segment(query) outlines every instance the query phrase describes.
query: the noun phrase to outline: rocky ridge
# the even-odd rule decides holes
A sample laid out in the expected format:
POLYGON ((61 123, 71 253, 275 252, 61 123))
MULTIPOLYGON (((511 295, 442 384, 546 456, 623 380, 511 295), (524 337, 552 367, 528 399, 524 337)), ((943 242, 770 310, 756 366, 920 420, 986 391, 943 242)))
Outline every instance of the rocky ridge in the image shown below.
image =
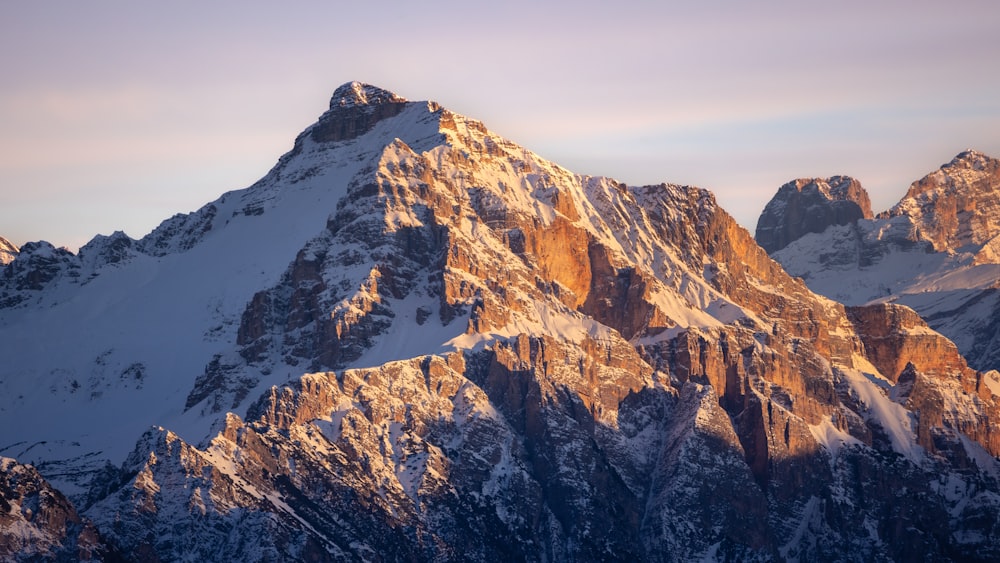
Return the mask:
POLYGON ((106 544, 93 524, 80 516, 67 498, 48 484, 32 466, 19 464, 13 459, 0 457, 0 556, 5 560, 54 560, 101 561, 116 560, 118 554, 106 544))
MULTIPOLYGON (((959 154, 951 161, 911 185, 904 198, 883 216, 888 218, 906 217, 915 229, 915 238, 929 241, 937 252, 960 251, 970 246, 980 250, 1000 234, 1000 161, 973 150, 968 150, 959 154)), ((983 256, 983 260, 996 263, 983 256)))
MULTIPOLYGON (((810 231, 771 254, 792 274, 803 278, 813 290, 850 305, 889 300, 912 307, 932 326, 956 342, 962 352, 977 369, 1000 369, 996 336, 1000 299, 996 287, 1000 275, 997 242, 1000 231, 1000 161, 972 150, 963 152, 936 171, 913 183, 904 198, 888 211, 844 225, 831 225, 818 221, 810 231)), ((771 224, 774 218, 765 211, 760 218, 761 224, 771 224)), ((782 188, 772 201, 783 201, 782 188)))
MULTIPOLYGON (((509 560, 907 560, 917 557, 995 559, 1000 553, 997 537, 1000 381, 969 368, 951 343, 901 308, 882 305, 844 309, 788 275, 704 190, 686 186, 627 186, 610 179, 575 175, 431 102, 410 102, 376 87, 353 83, 338 88, 327 111, 259 183, 171 220, 138 242, 116 235, 55 263, 55 274, 35 287, 25 286, 29 262, 9 275, 6 324, 31 335, 30 312, 37 303, 70 327, 77 312, 99 326, 131 326, 142 335, 149 317, 163 324, 157 344, 174 352, 165 359, 120 335, 109 352, 83 341, 74 372, 47 371, 47 357, 18 364, 53 381, 52 395, 70 405, 167 402, 169 409, 150 430, 146 413, 115 422, 143 435, 113 468, 93 471, 72 497, 112 545, 136 559, 509 560), (142 280, 136 297, 120 296, 118 280, 142 280), (90 399, 57 384, 82 379, 90 399), (180 363, 172 356, 186 351, 202 362, 180 363), (181 325, 198 343, 172 335, 181 325), (147 314, 131 318, 138 301, 147 314)), ((45 450, 41 438, 67 440, 66 428, 31 437, 3 433, 0 448, 50 457, 61 474, 74 464, 67 454, 114 445, 81 441, 77 449, 45 450)), ((50 391, 46 386, 3 404, 0 416, 26 416, 50 391)))

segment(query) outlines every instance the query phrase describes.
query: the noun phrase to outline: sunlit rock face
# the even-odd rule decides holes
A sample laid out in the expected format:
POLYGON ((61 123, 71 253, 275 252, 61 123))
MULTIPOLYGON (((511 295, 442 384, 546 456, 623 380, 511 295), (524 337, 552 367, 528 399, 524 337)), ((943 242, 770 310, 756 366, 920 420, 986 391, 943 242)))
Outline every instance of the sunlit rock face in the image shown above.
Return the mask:
POLYGON ((815 217, 786 245, 768 248, 773 238, 774 209, 787 209, 789 187, 783 186, 761 214, 756 239, 792 274, 803 278, 812 290, 849 305, 888 300, 914 308, 931 327, 953 340, 972 366, 983 371, 1000 368, 1000 347, 997 340, 1000 299, 996 287, 1000 269, 1000 161, 970 149, 911 185, 902 200, 886 212, 841 226, 815 217))
MULTIPOLYGON (((110 546, 135 559, 187 560, 672 561, 995 559, 1000 556, 996 375, 970 370, 953 345, 904 307, 850 308, 811 292, 803 281, 792 277, 703 189, 678 185, 628 186, 607 178, 576 175, 432 102, 412 102, 370 85, 351 83, 337 89, 326 112, 259 183, 166 222, 142 241, 104 237, 68 259, 87 282, 57 274, 4 314, 23 314, 36 301, 70 328, 85 296, 87 321, 108 327, 135 321, 133 333, 80 342, 85 363, 64 362, 56 376, 45 360, 22 351, 18 361, 52 385, 0 410, 30 418, 26 405, 48 401, 120 409, 117 424, 135 434, 126 451, 101 468, 49 446, 61 483, 76 468, 74 499, 110 546), (80 379, 90 398, 62 388, 43 377, 80 379), (164 323, 152 347, 134 305, 147 307, 142 321, 164 323)), ((831 178, 824 197, 861 204, 860 185, 831 178)), ((79 417, 80 433, 95 434, 101 420, 79 417)))
POLYGON ((0 265, 4 265, 8 264, 14 260, 19 252, 19 248, 8 240, 0 236, 0 265))
POLYGON ((981 247, 1000 234, 1000 161, 973 150, 969 150, 959 154, 950 162, 911 185, 904 198, 884 215, 890 217, 905 216, 912 222, 919 233, 918 238, 932 242, 935 250, 941 252, 954 251, 970 246, 981 247))

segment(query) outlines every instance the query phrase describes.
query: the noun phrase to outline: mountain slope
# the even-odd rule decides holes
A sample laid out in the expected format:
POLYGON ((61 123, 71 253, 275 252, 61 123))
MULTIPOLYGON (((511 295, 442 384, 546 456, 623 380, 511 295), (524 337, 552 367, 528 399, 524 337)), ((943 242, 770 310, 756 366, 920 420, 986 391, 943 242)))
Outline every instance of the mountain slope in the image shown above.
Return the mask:
POLYGON ((844 308, 791 277, 703 189, 670 185, 631 187, 609 179, 576 175, 431 102, 410 102, 373 86, 351 83, 336 89, 328 110, 260 182, 165 223, 138 242, 119 234, 96 239, 74 256, 37 244, 6 269, 0 343, 10 361, 2 376, 20 395, 0 405, 0 423, 27 420, 28 428, 0 424, 0 449, 37 464, 41 473, 71 493, 83 512, 120 552, 171 559, 450 560, 685 560, 707 558, 766 560, 910 559, 916 556, 997 558, 1000 383, 968 368, 953 344, 898 306, 844 308), (57 407, 76 421, 51 417, 57 407))
POLYGON ((105 543, 92 523, 80 517, 69 501, 43 479, 33 467, 20 464, 9 458, 0 458, 0 556, 4 561, 19 560, 113 561, 120 556, 105 543))

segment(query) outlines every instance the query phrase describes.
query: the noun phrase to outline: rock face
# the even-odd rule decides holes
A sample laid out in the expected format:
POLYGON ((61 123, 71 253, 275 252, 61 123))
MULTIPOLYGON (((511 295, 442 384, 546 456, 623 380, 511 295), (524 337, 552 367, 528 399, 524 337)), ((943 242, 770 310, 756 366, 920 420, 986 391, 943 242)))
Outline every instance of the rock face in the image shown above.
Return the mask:
MULTIPOLYGON (((938 170, 912 184, 904 198, 886 213, 842 227, 817 221, 811 232, 770 253, 791 273, 806 280, 812 290, 851 305, 887 299, 912 307, 934 328, 952 339, 976 369, 1000 369, 997 323, 1000 301, 995 286, 1000 276, 1000 237, 1000 161, 974 151, 963 152, 938 170)), ((760 237, 761 226, 771 221, 765 209, 757 229, 760 237)), ((783 186, 771 203, 786 200, 783 186)))
POLYGON ((0 559, 7 561, 98 561, 117 560, 118 554, 109 549, 92 523, 80 517, 70 501, 46 482, 33 467, 19 464, 14 460, 0 457, 0 559))
POLYGON ((8 264, 14 260, 19 252, 18 247, 3 237, 0 237, 0 265, 4 265, 8 264))
POLYGON ((0 351, 19 372, 38 376, 30 387, 11 371, 2 374, 16 398, 0 404, 0 446, 58 468, 60 482, 71 468, 103 455, 115 464, 73 481, 73 498, 110 544, 137 560, 689 561, 997 559, 1000 555, 999 379, 970 369, 950 342, 901 306, 843 307, 788 275, 703 189, 678 185, 628 186, 607 178, 578 176, 431 102, 410 102, 376 87, 353 83, 337 88, 329 109, 262 180, 187 215, 173 217, 144 239, 100 238, 68 260, 82 276, 56 275, 1 311, 0 351), (80 323, 109 330, 55 360, 4 343, 32 341, 39 332, 79 334, 80 323), (48 400, 79 416, 73 429, 30 418, 48 400), (16 435, 5 422, 16 417, 34 423, 16 435), (90 413, 115 407, 114 427, 90 413), (110 441, 133 430, 128 452, 110 441))
POLYGON ((765 208, 758 221, 755 238, 760 246, 770 253, 779 250, 808 233, 820 233, 833 225, 850 225, 861 219, 872 219, 871 204, 867 193, 857 180, 844 176, 835 176, 827 179, 799 179, 783 185, 765 208))
POLYGON ((935 250, 940 252, 955 251, 971 246, 982 247, 1000 234, 1000 161, 973 150, 968 150, 957 155, 953 160, 936 171, 913 183, 904 198, 884 215, 888 217, 905 216, 916 228, 918 238, 931 242, 935 250))

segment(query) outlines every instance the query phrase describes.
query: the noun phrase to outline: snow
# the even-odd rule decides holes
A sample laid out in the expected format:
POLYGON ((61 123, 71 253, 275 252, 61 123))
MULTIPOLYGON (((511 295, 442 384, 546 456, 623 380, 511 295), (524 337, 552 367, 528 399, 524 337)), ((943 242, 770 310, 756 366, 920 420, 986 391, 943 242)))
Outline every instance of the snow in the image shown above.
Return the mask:
POLYGON ((821 531, 823 503, 821 499, 811 495, 802 507, 797 526, 789 541, 779 548, 779 552, 784 560, 791 562, 800 562, 799 550, 804 540, 808 541, 812 536, 821 531))
POLYGON ((457 318, 444 326, 436 312, 439 306, 439 298, 412 293, 404 299, 383 299, 396 314, 391 326, 376 338, 373 345, 365 351, 358 360, 351 362, 350 367, 354 368, 375 367, 392 361, 407 359, 423 355, 442 354, 462 348, 461 344, 465 342, 461 337, 467 326, 467 319, 457 318), (417 310, 421 308, 426 311, 434 311, 421 326, 417 322, 417 310))
POLYGON ((725 560, 725 558, 721 557, 719 553, 719 550, 721 547, 722 542, 718 542, 711 545, 705 553, 701 556, 700 561, 702 563, 715 563, 719 561, 725 560))
POLYGON ((830 454, 830 463, 832 468, 839 453, 842 447, 854 445, 861 445, 862 443, 847 432, 839 429, 833 423, 832 416, 824 416, 819 425, 808 425, 809 430, 818 443, 830 454))
POLYGON ((889 436, 893 449, 917 465, 921 464, 925 457, 923 448, 917 444, 913 416, 907 409, 891 400, 880 385, 876 384, 871 377, 856 369, 840 368, 839 371, 864 409, 863 416, 879 423, 889 436))
MULTIPOLYGON (((0 381, 11 399, 0 406, 0 453, 35 462, 61 462, 64 468, 99 467, 102 459, 118 465, 147 427, 155 425, 172 428, 192 444, 204 440, 220 415, 204 414, 202 409, 183 410, 194 381, 216 355, 231 355, 243 311, 256 292, 279 283, 296 253, 325 230, 330 215, 344 198, 353 179, 363 171, 383 179, 423 158, 461 188, 456 196, 467 205, 471 188, 490 190, 505 209, 549 226, 560 216, 554 203, 571 203, 581 219, 575 223, 616 254, 615 260, 653 272, 651 299, 678 327, 713 327, 745 317, 747 313, 711 288, 699 272, 690 271, 673 249, 652 237, 651 220, 636 202, 643 194, 609 179, 578 176, 486 131, 479 123, 453 114, 454 129, 440 129, 434 104, 409 104, 398 116, 380 121, 362 137, 334 144, 315 144, 307 131, 300 136, 298 152, 285 155, 268 175, 249 189, 228 192, 196 214, 171 218, 148 241, 170 229, 209 226, 194 246, 185 250, 180 238, 163 240, 158 257, 135 252, 129 260, 99 270, 85 285, 64 280, 39 295, 43 306, 0 311, 0 357, 11 358, 0 371, 0 381), (467 147, 488 147, 503 157, 481 159, 466 171, 452 162, 470 158, 467 147)), ((350 367, 363 368, 423 355, 476 349, 526 332, 572 342, 610 340, 612 330, 554 300, 523 298, 520 310, 510 312, 508 324, 482 333, 468 333, 468 316, 440 323, 440 297, 419 289, 400 299, 382 298, 395 315, 391 324, 350 367), (432 311, 423 324, 417 324, 417 310, 432 311)), ((511 254, 491 226, 459 216, 456 235, 503 258, 511 254)), ((384 210, 385 232, 422 224, 412 206, 398 205, 384 210)), ((300 375, 292 366, 277 365, 270 374, 252 373, 259 381, 237 413, 262 390, 300 375)), ((354 297, 365 298, 364 280, 373 273, 368 264, 336 272, 338 280, 363 286, 354 297)), ((359 84, 348 84, 342 93, 348 103, 365 103, 374 95, 390 95, 359 84)), ((679 188, 665 187, 649 203, 662 206, 657 197, 683 197, 679 188)), ((341 313, 362 314, 348 296, 341 313)), ((484 281, 467 273, 451 271, 477 287, 484 281)), ((55 252, 41 246, 36 252, 55 252)))
POLYGON ((900 294, 924 289, 936 279, 935 273, 951 271, 951 266, 945 254, 929 254, 919 247, 908 251, 891 246, 875 265, 863 266, 859 264, 859 241, 853 226, 834 226, 821 233, 810 233, 795 241, 773 255, 774 259, 783 265, 790 275, 804 278, 811 290, 847 305, 859 305, 876 300, 893 299, 900 294))
POLYGON ((959 433, 958 436, 962 443, 966 452, 970 458, 974 460, 980 471, 992 476, 995 479, 1000 479, 1000 460, 993 456, 980 445, 964 435, 959 433))

